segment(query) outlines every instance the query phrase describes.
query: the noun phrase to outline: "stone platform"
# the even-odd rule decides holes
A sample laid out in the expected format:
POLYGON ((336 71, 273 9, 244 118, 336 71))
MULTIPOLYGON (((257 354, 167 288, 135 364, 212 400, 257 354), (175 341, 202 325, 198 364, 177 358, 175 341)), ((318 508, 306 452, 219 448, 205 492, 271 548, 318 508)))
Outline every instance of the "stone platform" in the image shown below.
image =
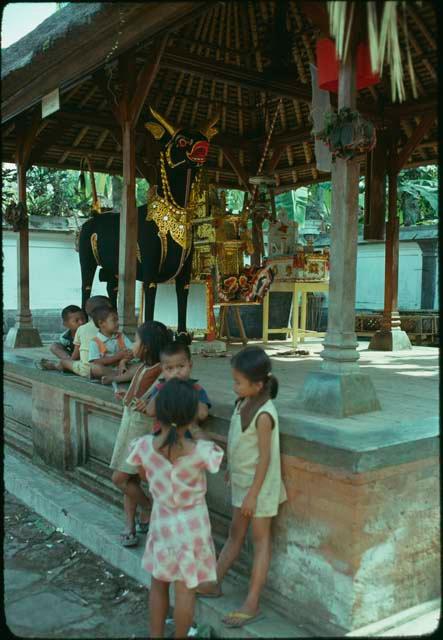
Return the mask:
MULTIPOLYGON (((311 353, 308 357, 287 356, 289 343, 266 345, 281 387, 276 403, 280 416, 283 475, 289 498, 275 521, 273 558, 265 599, 276 611, 291 617, 315 635, 342 635, 439 596, 439 568, 438 349, 415 346, 410 352, 394 353, 367 352, 367 342, 359 345, 362 370, 371 376, 381 405, 381 411, 341 419, 315 415, 297 408, 298 395, 307 373, 320 370, 321 341, 305 343, 302 347, 311 353)), ((70 481, 119 506, 122 500, 112 487, 108 465, 122 412, 110 389, 70 375, 38 371, 31 360, 48 354, 45 349, 5 351, 5 408, 7 441, 25 454, 64 474, 70 481)), ((206 388, 213 405, 206 429, 224 446, 234 401, 228 356, 239 348, 230 346, 227 357, 194 355, 194 374, 206 388)), ((219 547, 227 533, 231 509, 221 475, 209 478, 208 499, 216 542, 219 547)), ((251 567, 251 544, 249 539, 234 570, 245 582, 251 567)))

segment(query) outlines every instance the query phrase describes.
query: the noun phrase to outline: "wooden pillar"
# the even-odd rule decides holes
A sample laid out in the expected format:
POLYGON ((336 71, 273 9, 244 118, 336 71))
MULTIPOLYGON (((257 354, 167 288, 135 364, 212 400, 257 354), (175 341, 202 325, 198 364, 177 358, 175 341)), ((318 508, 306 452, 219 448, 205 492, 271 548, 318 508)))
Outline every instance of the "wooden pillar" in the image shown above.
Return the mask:
POLYGON ((137 326, 135 314, 135 294, 137 262, 136 257, 138 230, 138 219, 136 203, 135 162, 135 130, 130 120, 123 120, 122 125, 123 180, 122 199, 122 208, 120 216, 119 243, 119 272, 118 311, 121 330, 130 335, 134 334, 137 326))
MULTIPOLYGON (((355 331, 355 309, 356 267, 358 232, 358 203, 359 163, 356 159, 349 160, 337 159, 332 168, 332 201, 330 263, 330 279, 328 309, 328 326, 321 356, 323 360, 321 371, 308 375, 305 382, 302 397, 302 406, 309 411, 342 417, 375 410, 380 408, 370 376, 360 372, 358 362, 359 356, 355 331)), ((355 109, 356 99, 356 59, 355 50, 340 64, 339 79, 338 107, 355 109)))
POLYGON ((135 297, 137 262, 136 255, 138 232, 138 215, 136 203, 136 166, 141 172, 146 178, 148 166, 140 159, 136 165, 136 147, 135 132, 139 117, 159 69, 160 62, 169 34, 165 34, 160 42, 156 43, 152 50, 153 55, 152 59, 147 60, 136 76, 135 55, 131 52, 122 56, 119 61, 119 80, 122 86, 122 94, 119 103, 115 104, 115 94, 109 90, 108 81, 102 69, 95 77, 114 117, 121 127, 121 138, 123 161, 122 207, 120 216, 119 239, 118 306, 120 329, 130 336, 135 333, 137 322, 135 314, 135 297))
MULTIPOLYGON (((29 229, 28 216, 25 223, 18 233, 17 244, 17 303, 18 307, 15 326, 10 329, 5 340, 5 346, 12 348, 41 347, 42 343, 38 330, 33 327, 30 306, 29 273, 29 229)), ((18 194, 19 202, 26 208, 26 180, 27 164, 33 139, 36 133, 36 128, 31 126, 26 139, 22 128, 17 125, 18 135, 16 158, 18 185, 18 194)))
POLYGON ((398 174, 420 142, 427 134, 435 122, 436 114, 431 112, 423 117, 402 149, 398 154, 393 141, 390 146, 388 220, 386 227, 385 283, 385 297, 383 321, 382 328, 374 334, 368 346, 368 350, 394 351, 407 350, 412 348, 410 341, 406 333, 400 329, 400 317, 398 311, 398 278, 399 256, 399 221, 397 213, 397 184, 398 174))
POLYGON ((397 185, 398 173, 391 169, 388 179, 388 220, 386 225, 385 268, 384 312, 381 330, 376 332, 369 343, 368 350, 394 351, 412 348, 409 338, 405 332, 401 330, 401 323, 398 308, 398 286, 399 264, 399 232, 400 228, 397 207, 397 185))

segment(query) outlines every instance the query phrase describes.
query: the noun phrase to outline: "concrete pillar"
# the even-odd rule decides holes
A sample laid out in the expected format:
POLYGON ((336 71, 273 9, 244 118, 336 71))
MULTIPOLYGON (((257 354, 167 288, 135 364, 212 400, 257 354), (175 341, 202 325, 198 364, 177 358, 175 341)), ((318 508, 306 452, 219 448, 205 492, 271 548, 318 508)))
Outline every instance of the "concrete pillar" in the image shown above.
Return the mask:
POLYGON ((430 238, 417 241, 422 251, 422 270, 421 293, 421 309, 426 310, 434 310, 437 281, 437 269, 438 247, 438 242, 436 238, 430 238))
MULTIPOLYGON (((18 233, 17 246, 17 293, 18 309, 15 326, 10 329, 5 340, 5 346, 11 348, 41 347, 42 343, 38 330, 33 327, 30 307, 29 284, 29 232, 28 217, 26 217, 26 221, 18 233)), ((19 200, 26 208, 26 165, 20 158, 17 163, 18 189, 19 200)))
MULTIPOLYGON (((332 209, 330 255, 330 281, 328 311, 328 326, 324 344, 322 371, 309 374, 305 381, 301 401, 305 409, 314 412, 341 417, 381 409, 370 376, 360 372, 358 363, 359 355, 357 349, 358 344, 355 332, 355 310, 356 264, 358 233, 358 199, 359 165, 358 161, 337 159, 332 169, 332 209)), ((339 109, 345 107, 355 108, 356 98, 355 73, 355 56, 351 54, 346 62, 341 63, 339 75, 339 109)))

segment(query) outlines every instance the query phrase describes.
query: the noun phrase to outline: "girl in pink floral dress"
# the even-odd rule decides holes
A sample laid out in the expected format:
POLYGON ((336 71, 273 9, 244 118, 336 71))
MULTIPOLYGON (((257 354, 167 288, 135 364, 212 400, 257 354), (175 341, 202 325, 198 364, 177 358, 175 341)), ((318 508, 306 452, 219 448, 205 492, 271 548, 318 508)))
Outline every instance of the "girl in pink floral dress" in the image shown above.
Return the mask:
POLYGON ((175 636, 179 638, 186 637, 193 620, 195 601, 195 588, 202 582, 216 580, 216 561, 206 500, 206 470, 215 474, 219 469, 224 451, 212 442, 204 440, 193 441, 189 429, 195 421, 198 408, 198 393, 190 382, 174 378, 166 383, 156 396, 156 415, 162 429, 156 434, 144 436, 133 443, 128 463, 138 467, 141 477, 148 480, 153 501, 149 532, 142 562, 143 567, 152 575, 149 603, 151 628, 149 637, 163 637, 165 621, 169 605, 169 586, 172 581, 175 587, 175 636))

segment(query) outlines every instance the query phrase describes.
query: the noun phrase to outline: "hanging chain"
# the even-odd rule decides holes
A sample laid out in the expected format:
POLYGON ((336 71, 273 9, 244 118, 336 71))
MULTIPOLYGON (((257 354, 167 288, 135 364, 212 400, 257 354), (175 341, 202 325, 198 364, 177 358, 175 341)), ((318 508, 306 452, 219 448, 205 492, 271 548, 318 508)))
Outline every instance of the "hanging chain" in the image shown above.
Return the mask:
MULTIPOLYGON (((280 98, 277 106, 265 144, 264 150, 258 168, 257 175, 260 176, 263 169, 263 167, 268 151, 270 142, 280 109, 282 105, 282 98, 280 98)), ((253 192, 250 206, 252 211, 255 204, 258 192, 259 184, 256 184, 253 192)))

